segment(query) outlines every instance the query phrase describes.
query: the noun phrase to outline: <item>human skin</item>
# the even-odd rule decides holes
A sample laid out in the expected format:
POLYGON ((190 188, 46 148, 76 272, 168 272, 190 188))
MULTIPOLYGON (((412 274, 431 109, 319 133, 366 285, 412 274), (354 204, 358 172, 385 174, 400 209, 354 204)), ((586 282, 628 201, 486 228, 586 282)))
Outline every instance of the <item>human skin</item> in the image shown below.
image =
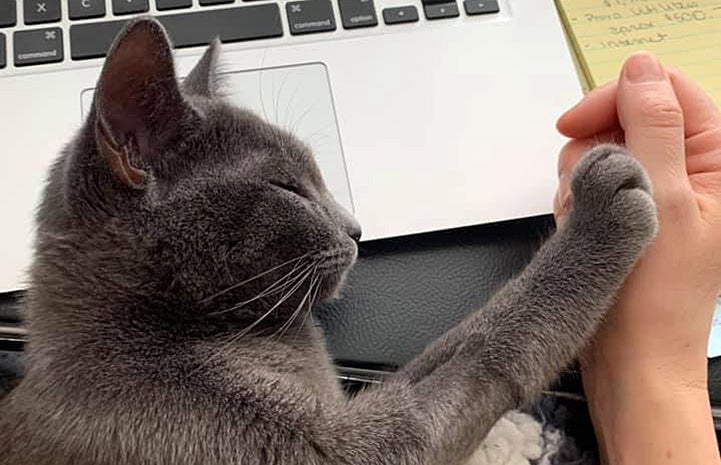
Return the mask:
POLYGON ((558 131, 572 139, 559 156, 559 188, 553 206, 561 228, 572 203, 568 184, 574 165, 590 145, 605 141, 625 142, 630 152, 645 166, 652 181, 660 222, 659 233, 627 281, 606 321, 582 360, 583 380, 604 463, 615 465, 721 464, 715 437, 707 389, 707 344, 717 295, 721 286, 721 114, 709 96, 694 82, 677 70, 664 68, 650 53, 638 53, 628 59, 618 79, 592 92, 558 120, 558 131))

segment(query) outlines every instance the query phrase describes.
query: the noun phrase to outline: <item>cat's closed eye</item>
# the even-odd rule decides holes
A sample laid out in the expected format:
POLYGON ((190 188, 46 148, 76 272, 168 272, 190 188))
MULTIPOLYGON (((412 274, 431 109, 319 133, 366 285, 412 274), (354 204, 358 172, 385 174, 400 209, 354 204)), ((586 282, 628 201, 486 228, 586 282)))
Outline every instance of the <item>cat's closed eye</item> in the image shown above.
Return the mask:
POLYGON ((290 183, 279 181, 271 181, 270 184, 275 187, 282 190, 289 192, 296 195, 300 197, 307 198, 307 197, 297 185, 290 183))

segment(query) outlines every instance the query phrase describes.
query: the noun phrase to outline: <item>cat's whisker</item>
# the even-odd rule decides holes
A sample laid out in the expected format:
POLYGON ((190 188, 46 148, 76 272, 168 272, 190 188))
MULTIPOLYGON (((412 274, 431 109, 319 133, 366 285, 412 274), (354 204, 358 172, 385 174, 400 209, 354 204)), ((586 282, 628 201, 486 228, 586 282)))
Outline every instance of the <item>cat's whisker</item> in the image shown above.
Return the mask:
POLYGON ((292 270, 266 288, 257 295, 249 299, 236 304, 228 308, 210 313, 211 316, 216 316, 237 310, 257 300, 285 289, 289 286, 294 284, 296 279, 309 269, 314 266, 314 262, 305 265, 305 267, 298 271, 298 267, 302 261, 297 263, 292 270), (297 270, 297 276, 295 274, 297 270))
POLYGON ((298 335, 305 326, 306 321, 312 313, 313 308, 317 302, 317 298, 319 293, 322 282, 319 277, 317 280, 315 289, 311 298, 308 302, 308 308, 303 320, 301 324, 298 329, 298 335))
POLYGON ((281 305, 297 291, 302 285, 308 277, 312 276, 316 268, 312 268, 305 272, 297 281, 290 291, 283 295, 279 301, 265 313, 255 321, 251 324, 245 328, 239 333, 241 337, 245 335, 250 331, 261 323, 275 310, 281 305))
POLYGON ((264 65, 266 61, 267 55, 269 48, 267 47, 263 50, 263 55, 261 61, 259 79, 259 88, 258 90, 260 98, 261 104, 262 109, 265 121, 270 122, 267 112, 265 102, 263 90, 263 79, 265 71, 264 65))
POLYGON ((333 130, 333 125, 328 124, 324 126, 319 128, 315 131, 306 137, 309 139, 313 139, 317 136, 322 135, 327 137, 329 132, 333 130))
POLYGON ((299 303, 296 309, 289 318, 287 322, 275 333, 270 337, 273 338, 276 334, 280 333, 279 338, 282 338, 295 321, 302 311, 306 302, 309 298, 312 293, 314 288, 319 280, 315 275, 315 271, 317 271, 317 264, 314 273, 313 279, 311 282, 306 293, 299 303))
MULTIPOLYGON (((315 263, 308 267, 303 275, 295 281, 297 282, 290 291, 283 295, 279 301, 264 314, 244 329, 221 340, 221 347, 205 359, 203 365, 206 365, 215 360, 227 351, 227 349, 240 339, 245 336, 255 327, 259 324, 284 302, 294 294, 311 275, 312 277, 319 264, 315 263)), ((194 372, 202 367, 198 367, 194 372)))
POLYGON ((294 267, 291 271, 291 274, 303 260, 309 256, 310 252, 294 258, 273 267, 256 275, 241 282, 235 284, 201 301, 201 303, 209 301, 217 297, 258 279, 270 273, 293 263, 295 263, 294 267))
POLYGON ((285 116, 283 124, 280 126, 286 128, 292 132, 290 128, 290 123, 294 120, 295 108, 293 108, 293 112, 291 113, 291 109, 294 105, 297 95, 302 85, 301 81, 296 83, 295 88, 291 94, 290 98, 286 102, 286 107, 284 111, 284 116, 285 116))
MULTIPOLYGON (((303 331, 306 325, 308 318, 311 314, 320 286, 320 278, 314 284, 312 291, 312 295, 306 301, 307 305, 307 309, 304 310, 302 306, 299 310, 299 317, 301 313, 305 313, 297 328, 296 336, 299 336, 303 331)), ((282 333, 281 337, 284 335, 282 333)), ((287 328, 290 329, 290 326, 287 328)))
POLYGON ((296 119, 295 114, 291 122, 288 127, 288 130, 293 133, 298 133, 301 127, 303 122, 307 116, 315 107, 310 107, 303 111, 296 119))
POLYGON ((206 303, 239 287, 251 282, 291 263, 296 262, 305 258, 309 256, 311 253, 311 251, 300 256, 291 259, 262 272, 256 275, 241 282, 234 284, 229 287, 222 290, 210 296, 205 298, 199 302, 201 304, 206 303))
MULTIPOLYGON (((274 293, 285 288, 294 278, 293 276, 298 269, 302 261, 298 261, 291 270, 266 288, 256 296, 240 303, 233 307, 233 309, 240 308, 258 299, 274 293)), ((306 269, 313 265, 313 263, 305 263, 306 269)), ((304 269, 298 273, 303 273, 304 269)))
MULTIPOLYGON (((305 322, 310 314, 315 303, 321 286, 322 280, 321 276, 316 276, 314 280, 309 289, 309 294, 307 300, 307 310, 299 328, 299 334, 305 325, 305 322)), ((302 312, 304 303, 302 303, 299 307, 300 312, 302 312)))

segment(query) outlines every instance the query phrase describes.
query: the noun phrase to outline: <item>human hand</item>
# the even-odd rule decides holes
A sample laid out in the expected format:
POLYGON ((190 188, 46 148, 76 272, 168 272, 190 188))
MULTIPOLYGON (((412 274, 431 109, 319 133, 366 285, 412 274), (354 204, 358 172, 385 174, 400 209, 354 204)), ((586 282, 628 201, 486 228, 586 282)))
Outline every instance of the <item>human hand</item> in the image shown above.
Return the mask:
POLYGON ((560 184, 553 207, 561 228, 572 202, 568 185, 573 167, 589 146, 606 141, 623 142, 647 170, 652 181, 659 217, 659 233, 627 280, 599 333, 582 359, 583 381, 604 464, 720 464, 710 411, 707 389, 707 343, 716 297, 721 287, 721 114, 711 100, 696 84, 676 70, 664 70, 651 54, 636 54, 627 61, 619 79, 589 94, 582 102, 562 116, 558 123, 559 131, 573 139, 562 151, 559 161, 560 184))
POLYGON ((640 365, 657 367, 672 382, 682 379, 684 385, 706 389, 706 349, 716 295, 721 287, 721 115, 712 101, 695 83, 678 71, 665 71, 650 54, 636 54, 626 63, 620 79, 594 91, 560 118, 557 129, 573 140, 563 149, 559 162, 560 184, 554 209, 561 224, 570 204, 568 183, 573 166, 589 146, 598 141, 623 139, 631 153, 643 164, 652 180, 660 221, 659 234, 629 278, 589 354, 598 363, 604 359, 629 362, 629 371, 640 365))

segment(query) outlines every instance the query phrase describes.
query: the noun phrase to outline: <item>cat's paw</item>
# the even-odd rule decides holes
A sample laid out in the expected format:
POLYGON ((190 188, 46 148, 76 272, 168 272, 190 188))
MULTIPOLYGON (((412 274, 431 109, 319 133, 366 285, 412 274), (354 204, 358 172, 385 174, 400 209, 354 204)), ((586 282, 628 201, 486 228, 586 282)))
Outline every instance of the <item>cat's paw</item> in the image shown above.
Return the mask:
POLYGON ((573 200, 573 210, 569 221, 573 226, 606 240, 620 240, 630 245, 645 246, 656 233, 658 226, 656 207, 651 194, 651 183, 642 166, 620 146, 605 143, 590 150, 579 163, 574 172, 571 185, 573 200))

